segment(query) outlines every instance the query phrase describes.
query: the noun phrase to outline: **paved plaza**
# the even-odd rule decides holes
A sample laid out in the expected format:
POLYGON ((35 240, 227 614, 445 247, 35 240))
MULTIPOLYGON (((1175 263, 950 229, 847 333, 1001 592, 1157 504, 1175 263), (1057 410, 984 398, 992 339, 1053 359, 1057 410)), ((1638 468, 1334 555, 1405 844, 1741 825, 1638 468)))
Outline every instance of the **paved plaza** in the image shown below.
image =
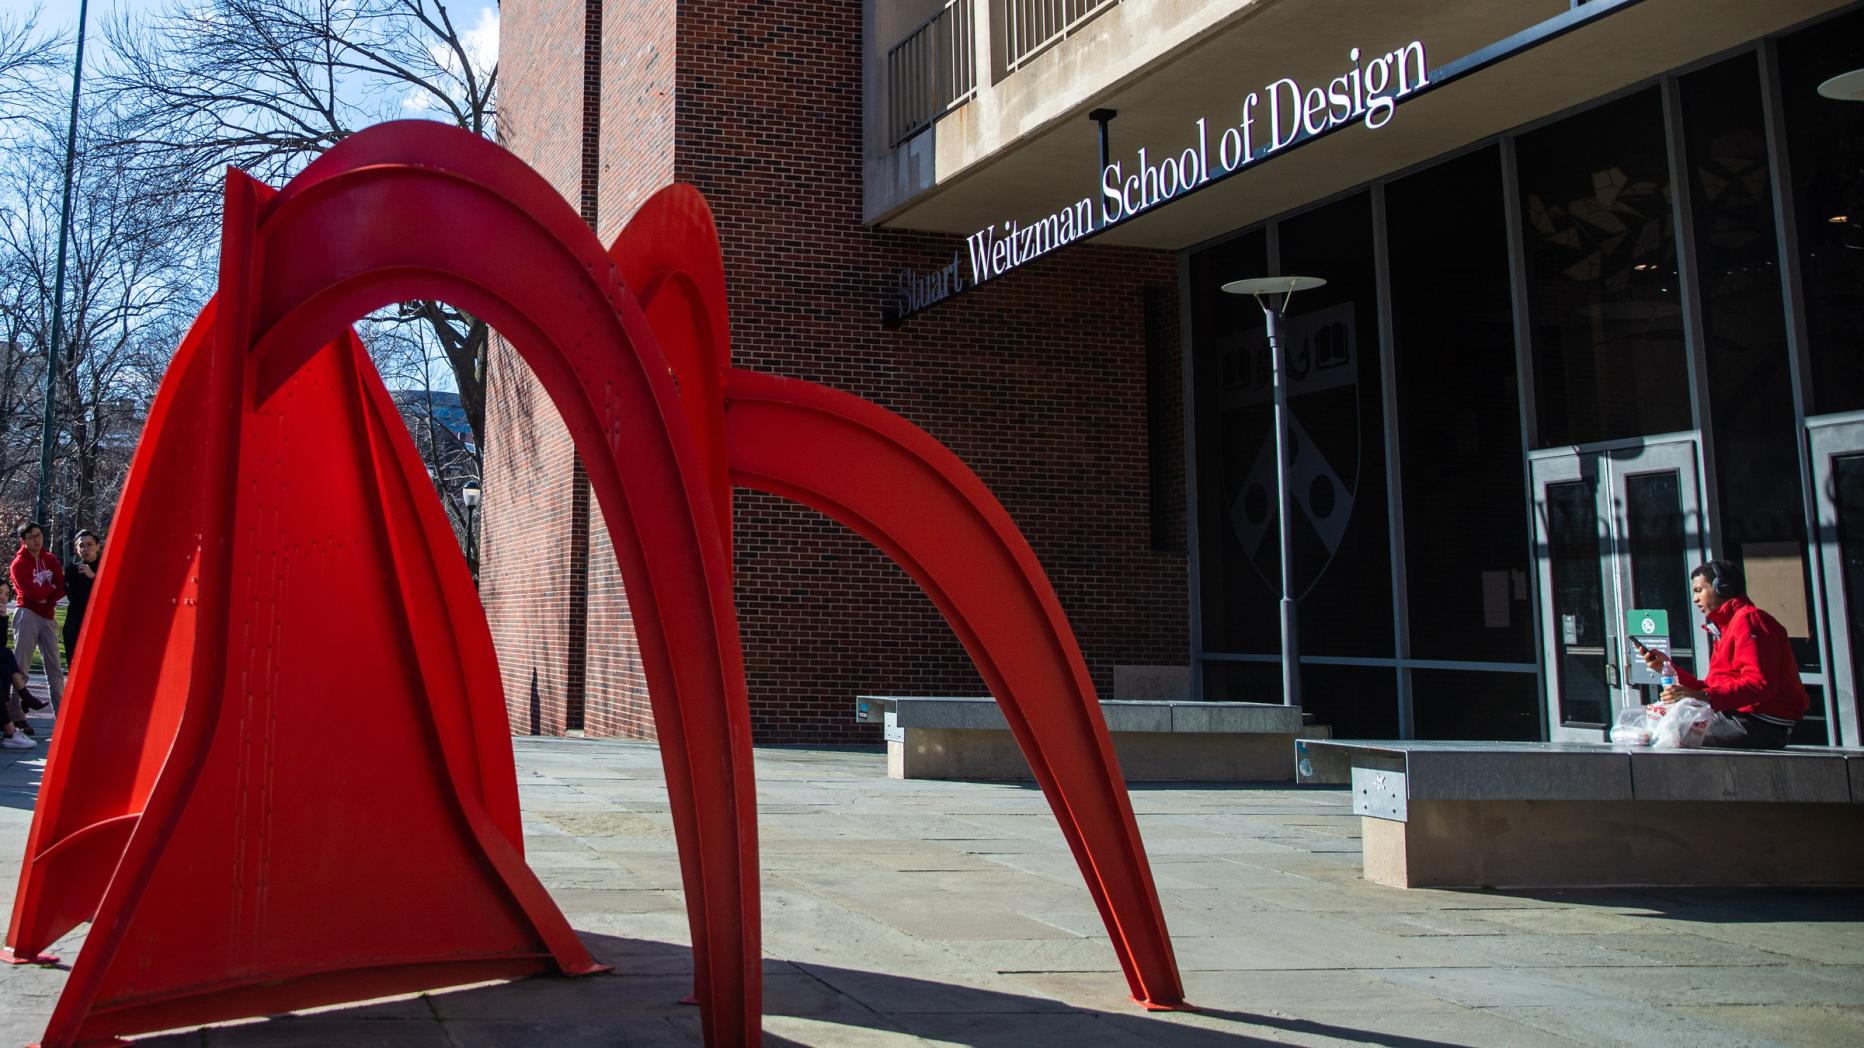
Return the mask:
MULTIPOLYGON (((1409 1048, 1449 1045, 1864 1045, 1864 893, 1663 890, 1507 893, 1390 889, 1358 878, 1358 823, 1343 789, 1206 785, 1138 786, 1132 794, 1195 1013, 1147 1014, 1130 1002, 1103 929, 1041 794, 1028 785, 887 780, 878 750, 759 749, 767 1045, 1215 1046, 1367 1044, 1409 1048)), ((698 1045, 698 1013, 678 1001, 691 989, 688 932, 657 749, 645 743, 525 738, 515 742, 530 862, 611 975, 473 987, 142 1040, 156 1046, 427 1048, 698 1045)), ((15 885, 45 750, 0 752, 0 884, 15 885)), ((29 967, 0 971, 0 1043, 36 1039, 66 977, 61 969, 29 967)), ((74 940, 54 950, 75 957, 74 940)))

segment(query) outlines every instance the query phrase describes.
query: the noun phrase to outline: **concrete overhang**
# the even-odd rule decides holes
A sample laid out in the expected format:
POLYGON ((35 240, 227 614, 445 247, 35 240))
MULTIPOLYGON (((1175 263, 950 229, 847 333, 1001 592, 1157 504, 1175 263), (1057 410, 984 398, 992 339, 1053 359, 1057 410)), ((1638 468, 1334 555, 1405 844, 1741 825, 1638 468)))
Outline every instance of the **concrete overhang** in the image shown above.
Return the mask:
MULTIPOLYGON (((993 135, 970 126, 972 102, 958 108, 932 128, 938 172, 935 184, 876 221, 887 228, 967 234, 1009 220, 1028 223, 1087 196, 1099 203, 1097 130, 1087 113, 1103 106, 1119 112, 1110 125, 1110 158, 1131 167, 1141 145, 1157 156, 1192 145, 1199 117, 1217 130, 1236 121, 1242 98, 1285 76, 1305 86, 1320 86, 1349 69, 1349 48, 1377 55, 1420 39, 1433 70, 1568 10, 1567 0, 1387 0, 1255 0, 1158 59, 1097 90, 1076 86, 1077 101, 1034 128, 1011 138, 1002 134, 1002 101, 993 135)), ((1378 131, 1357 124, 1269 157, 1189 195, 1104 230, 1096 242, 1177 250, 1429 159, 1848 5, 1848 0, 1643 0, 1406 102, 1378 131)), ((1066 82, 1041 66, 1043 57, 991 87, 1000 97, 1017 77, 1066 82)), ((1093 41, 1065 40, 1052 50, 1054 67, 1065 68, 1071 47, 1092 47, 1093 41)))

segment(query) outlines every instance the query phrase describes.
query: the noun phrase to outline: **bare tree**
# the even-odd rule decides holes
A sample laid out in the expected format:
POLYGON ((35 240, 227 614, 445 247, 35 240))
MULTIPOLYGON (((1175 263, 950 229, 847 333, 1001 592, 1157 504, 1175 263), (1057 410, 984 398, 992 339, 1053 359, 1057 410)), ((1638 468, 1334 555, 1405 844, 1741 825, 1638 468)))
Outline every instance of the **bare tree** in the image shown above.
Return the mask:
MULTIPOLYGON (((232 164, 277 185, 356 129, 400 115, 436 118, 483 136, 492 133, 496 77, 496 14, 481 6, 476 24, 462 25, 442 0, 175 0, 158 15, 141 21, 125 15, 105 29, 113 57, 100 83, 126 118, 119 147, 158 159, 166 176, 175 179, 184 212, 196 228, 217 230, 221 167, 232 164)), ((442 302, 415 302, 386 313, 380 320, 426 324, 446 361, 477 450, 483 443, 487 324, 442 302)))
POLYGON ((28 12, 0 13, 0 132, 7 130, 7 126, 28 118, 44 98, 47 76, 52 75, 66 57, 62 36, 41 31, 38 23, 39 11, 36 7, 28 12))
MULTIPOLYGON (((205 297, 199 281, 200 259, 176 233, 181 223, 178 202, 137 177, 135 159, 128 153, 97 148, 107 115, 93 106, 81 113, 65 276, 64 335, 54 376, 54 520, 66 526, 53 529, 62 537, 75 528, 107 525, 151 394, 145 362, 150 353, 171 354, 177 328, 205 297)), ((63 128, 39 128, 8 148, 8 162, 0 167, 0 261, 12 359, 0 360, 0 470, 0 486, 25 468, 15 436, 37 445, 39 411, 24 405, 42 393, 51 329, 64 153, 63 128), (19 397, 19 408, 8 411, 6 397, 19 397)))
POLYGON ((9 253, 0 253, 0 526, 18 522, 6 520, 17 507, 29 512, 34 496, 39 455, 36 404, 43 387, 43 356, 32 353, 27 345, 28 286, 16 277, 20 270, 9 253))
MULTIPOLYGON (((33 392, 43 389, 43 362, 28 347, 28 320, 36 300, 18 257, 0 246, 0 516, 6 516, 21 489, 31 487, 38 459, 33 392)), ((44 106, 49 99, 47 80, 66 58, 61 37, 41 31, 38 8, 0 14, 0 170, 10 170, 26 161, 19 154, 19 138, 45 116, 44 106)))
MULTIPOLYGON (((461 490, 470 482, 478 484, 481 458, 466 421, 459 394, 434 388, 434 365, 447 363, 431 327, 385 319, 366 321, 359 334, 371 348, 371 355, 427 468, 467 558, 469 571, 477 578, 476 545, 468 535, 473 521, 461 490)), ((407 305, 408 312, 433 303, 416 303, 407 305)))

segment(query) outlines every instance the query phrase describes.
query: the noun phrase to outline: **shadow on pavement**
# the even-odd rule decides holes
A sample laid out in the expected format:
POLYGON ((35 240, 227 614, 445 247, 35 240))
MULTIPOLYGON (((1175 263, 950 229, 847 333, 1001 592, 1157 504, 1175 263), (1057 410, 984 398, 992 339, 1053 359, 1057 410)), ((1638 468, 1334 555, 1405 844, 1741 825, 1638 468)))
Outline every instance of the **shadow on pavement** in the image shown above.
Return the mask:
POLYGON ((1856 922, 1864 919, 1864 890, 1853 888, 1751 888, 1651 886, 1638 888, 1562 889, 1515 890, 1479 893, 1532 899, 1563 904, 1627 909, 1631 915, 1666 921, 1723 924, 1787 922, 1856 922))
MULTIPOLYGON (((1329 1037, 1355 1044, 1376 1045, 1385 1048, 1455 1048, 1457 1042, 1447 1042, 1336 1025, 1292 1017, 1202 1008, 1199 1014, 1207 1019, 1320 1037, 1329 1037)), ((1141 1030, 1127 1024, 1131 1020, 1145 1021, 1144 1017, 1117 1015, 1110 1019, 1114 1025, 1126 1029, 1162 1046, 1235 1045, 1287 1045, 1286 1041, 1210 1029, 1173 1027, 1163 1032, 1150 1027, 1141 1030)))
MULTIPOLYGON (((1295 793, 1342 793, 1351 791, 1348 784, 1316 783, 1300 783, 1277 781, 1188 780, 1126 780, 1126 787, 1130 794, 1162 792, 1295 793)), ((1026 779, 954 779, 925 781, 942 781, 1015 788, 1027 792, 1040 793, 1040 785, 1034 781, 1026 779)))
MULTIPOLYGON (((582 938, 613 973, 581 979, 543 977, 303 1014, 138 1040, 142 1048, 294 1048, 348 1043, 362 1045, 455 1045, 474 1048, 581 1048, 598 1045, 699 1045, 700 1023, 696 1008, 678 1003, 690 991, 691 953, 686 947, 584 932, 582 938)), ((795 1040, 781 1032, 783 1017, 813 1021, 834 1044, 855 1030, 988 1048, 1026 1048, 1031 1045, 1155 1045, 1164 1048, 1245 1048, 1286 1044, 1277 1034, 1301 1034, 1393 1048, 1450 1048, 1450 1043, 1294 1018, 1206 1008, 1187 1016, 1080 1008, 1043 997, 959 985, 906 975, 767 959, 764 974, 766 1027, 764 1044, 773 1048, 819 1043, 795 1040)))
POLYGON ((44 768, 44 759, 49 741, 41 729, 38 747, 31 750, 0 750, 0 795, 0 806, 30 812, 35 808, 44 768))

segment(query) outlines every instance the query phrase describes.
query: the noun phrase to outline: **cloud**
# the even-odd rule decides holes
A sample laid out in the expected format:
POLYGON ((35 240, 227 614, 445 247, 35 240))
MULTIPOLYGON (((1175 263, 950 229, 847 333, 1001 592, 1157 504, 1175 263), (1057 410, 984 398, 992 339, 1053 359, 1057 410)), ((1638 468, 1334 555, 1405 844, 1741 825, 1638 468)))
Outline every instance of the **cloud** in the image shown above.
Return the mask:
MULTIPOLYGON (((489 4, 480 9, 477 24, 460 31, 460 40, 476 75, 482 78, 498 61, 500 19, 498 6, 489 4)), ((428 46, 429 56, 444 76, 457 82, 463 80, 463 73, 453 49, 437 39, 428 46)), ((426 92, 412 89, 403 97, 402 108, 412 111, 424 111, 434 107, 434 99, 426 92)))
POLYGON ((497 63, 499 50, 499 11, 497 7, 489 5, 481 9, 479 23, 464 33, 462 41, 475 68, 481 70, 487 70, 497 63))

